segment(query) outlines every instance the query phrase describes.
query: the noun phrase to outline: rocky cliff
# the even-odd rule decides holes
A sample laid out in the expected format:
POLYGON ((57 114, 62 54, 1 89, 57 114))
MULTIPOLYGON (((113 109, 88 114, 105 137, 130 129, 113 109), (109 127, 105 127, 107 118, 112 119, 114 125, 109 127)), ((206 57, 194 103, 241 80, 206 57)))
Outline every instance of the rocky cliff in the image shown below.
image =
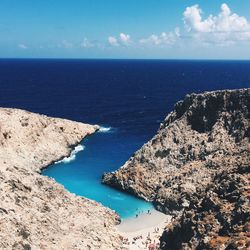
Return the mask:
POLYGON ((86 136, 95 132, 99 127, 57 118, 52 118, 16 109, 6 109, 0 108, 0 249, 115 249, 120 249, 121 243, 115 227, 118 217, 114 212, 97 203, 70 193, 52 179, 39 174, 40 170, 48 165, 69 155, 73 148, 86 136))
POLYGON ((250 234, 250 206, 249 202, 250 190, 250 126, 250 89, 235 90, 219 91, 187 95, 185 99, 176 104, 173 111, 166 117, 156 135, 138 151, 116 172, 108 173, 103 176, 103 182, 114 187, 121 189, 145 199, 152 201, 160 211, 175 215, 171 225, 167 227, 161 239, 161 249, 235 249, 239 248, 246 249, 250 246, 249 240, 250 234))

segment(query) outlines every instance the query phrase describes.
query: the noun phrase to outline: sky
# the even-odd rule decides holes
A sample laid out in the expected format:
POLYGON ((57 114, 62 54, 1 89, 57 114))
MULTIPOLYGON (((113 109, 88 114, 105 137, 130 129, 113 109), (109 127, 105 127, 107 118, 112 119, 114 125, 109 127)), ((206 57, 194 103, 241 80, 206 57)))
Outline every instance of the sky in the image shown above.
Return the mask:
POLYGON ((0 58, 120 58, 131 59, 250 59, 250 0, 117 0, 0 0, 0 58))

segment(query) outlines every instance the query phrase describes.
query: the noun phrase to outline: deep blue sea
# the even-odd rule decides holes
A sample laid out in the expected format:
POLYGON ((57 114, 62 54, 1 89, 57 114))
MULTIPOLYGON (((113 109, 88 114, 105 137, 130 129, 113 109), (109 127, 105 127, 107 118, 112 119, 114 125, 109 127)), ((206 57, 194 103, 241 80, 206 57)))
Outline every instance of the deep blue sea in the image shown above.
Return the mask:
POLYGON ((83 141, 84 150, 78 153, 75 160, 68 163, 60 163, 49 167, 43 174, 54 178, 72 192, 98 201, 115 210, 124 218, 132 217, 140 210, 146 210, 151 208, 151 204, 100 184, 100 178, 103 172, 112 171, 120 167, 129 157, 155 134, 158 128, 159 124, 172 109, 175 102, 181 99, 188 93, 212 90, 250 87, 250 61, 181 61, 147 60, 43 60, 0 59, 0 106, 19 108, 52 116, 60 117, 93 124, 98 124, 111 130, 99 132, 83 141))

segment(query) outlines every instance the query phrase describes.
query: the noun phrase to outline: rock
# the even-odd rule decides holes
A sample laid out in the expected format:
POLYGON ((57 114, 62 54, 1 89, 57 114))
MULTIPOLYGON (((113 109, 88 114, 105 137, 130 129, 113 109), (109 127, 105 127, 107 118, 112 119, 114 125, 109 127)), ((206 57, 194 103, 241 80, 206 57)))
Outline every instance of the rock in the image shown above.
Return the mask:
POLYGON ((0 108, 0 231, 0 249, 89 249, 114 249, 121 249, 122 243, 115 227, 120 218, 112 211, 93 201, 70 193, 52 179, 39 174, 41 169, 69 155, 74 148, 84 137, 94 133, 99 127, 57 118, 52 118, 21 110, 0 108))
POLYGON ((130 158, 120 169, 112 173, 108 173, 103 176, 103 182, 116 188, 124 190, 147 200, 153 201, 156 208, 164 212, 176 216, 172 223, 167 227, 161 238, 161 249, 234 249, 242 247, 246 250, 249 246, 249 232, 243 231, 249 221, 249 198, 250 140, 250 89, 216 91, 187 95, 183 101, 178 102, 173 110, 162 123, 156 135, 130 158))

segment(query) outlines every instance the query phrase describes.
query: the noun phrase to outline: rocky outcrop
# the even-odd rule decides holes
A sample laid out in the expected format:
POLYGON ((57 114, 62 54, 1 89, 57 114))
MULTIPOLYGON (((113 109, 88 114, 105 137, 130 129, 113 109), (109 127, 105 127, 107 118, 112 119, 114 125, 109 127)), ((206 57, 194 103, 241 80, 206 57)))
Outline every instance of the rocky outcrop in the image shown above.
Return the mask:
POLYGON ((155 137, 147 143, 139 150, 116 172, 108 173, 103 176, 103 182, 110 185, 154 202, 156 208, 164 212, 175 216, 170 226, 167 227, 161 239, 161 249, 227 249, 248 248, 250 232, 249 227, 250 209, 249 198, 250 176, 249 172, 250 158, 250 89, 235 90, 219 91, 188 95, 184 100, 177 103, 173 111, 166 118, 161 125, 155 137))
POLYGON ((0 249, 115 249, 120 249, 121 244, 120 239, 115 227, 119 219, 117 215, 109 209, 105 208, 98 203, 75 195, 70 193, 52 179, 39 174, 40 170, 48 165, 69 155, 73 149, 84 137, 94 133, 99 127, 57 118, 52 118, 16 109, 6 109, 0 108, 0 249))
MULTIPOLYGON (((250 249, 250 207, 249 200, 250 196, 249 179, 249 162, 245 160, 228 164, 225 161, 224 170, 219 170, 214 176, 211 182, 204 191, 199 191, 192 196, 189 201, 190 206, 184 210, 182 214, 178 215, 171 224, 167 226, 161 238, 161 249, 207 249, 250 249)), ((227 158, 226 160, 231 160, 227 158)))

